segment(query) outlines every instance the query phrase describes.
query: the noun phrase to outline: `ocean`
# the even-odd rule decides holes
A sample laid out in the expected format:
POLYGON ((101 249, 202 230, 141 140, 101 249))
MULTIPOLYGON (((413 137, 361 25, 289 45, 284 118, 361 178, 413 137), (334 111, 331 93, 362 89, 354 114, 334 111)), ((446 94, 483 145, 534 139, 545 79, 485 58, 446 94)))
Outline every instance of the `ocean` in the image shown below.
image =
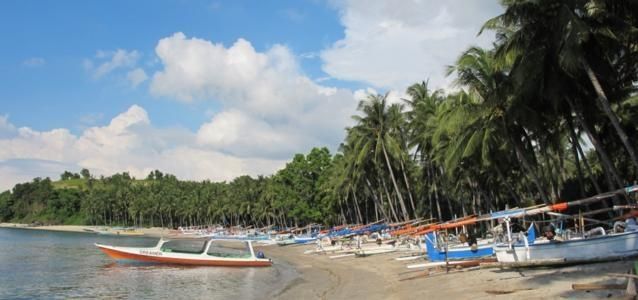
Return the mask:
POLYGON ((274 261, 273 267, 259 268, 196 267, 152 264, 123 263, 112 260, 95 247, 94 243, 124 246, 154 246, 158 238, 104 236, 87 233, 74 233, 0 228, 0 299, 66 299, 73 298, 88 299, 92 298, 125 299, 270 299, 286 287, 297 275, 293 267, 283 262, 274 261))

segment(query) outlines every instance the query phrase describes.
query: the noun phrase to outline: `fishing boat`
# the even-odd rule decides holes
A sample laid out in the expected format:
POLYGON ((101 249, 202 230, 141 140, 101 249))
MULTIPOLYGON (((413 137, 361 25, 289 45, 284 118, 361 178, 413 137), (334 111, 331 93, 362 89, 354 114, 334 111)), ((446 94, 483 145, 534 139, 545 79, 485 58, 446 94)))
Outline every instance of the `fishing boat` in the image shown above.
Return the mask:
POLYGON ((441 238, 434 232, 430 232, 425 235, 424 241, 426 245, 428 259, 432 262, 439 262, 449 260, 457 260, 474 259, 492 256, 494 253, 492 244, 485 240, 481 241, 475 246, 467 246, 459 244, 443 246, 446 244, 441 242, 441 238))
MULTIPOLYGON (((523 243, 519 242, 515 244, 507 243, 495 244, 494 249, 498 262, 506 264, 517 265, 541 265, 564 264, 598 261, 616 260, 638 255, 638 231, 632 231, 607 234, 601 226, 589 231, 592 236, 578 237, 563 241, 553 240, 534 240, 530 242, 528 239, 523 239, 523 243)), ((531 228, 528 232, 529 237, 535 237, 535 229, 531 228)))
MULTIPOLYGON (((638 229, 634 226, 627 226, 626 230, 615 230, 607 231, 601 227, 597 227, 591 230, 577 234, 564 240, 555 240, 553 231, 546 239, 533 239, 536 235, 533 224, 527 232, 528 238, 518 239, 510 232, 510 218, 520 217, 540 213, 551 213, 555 211, 563 211, 570 207, 592 203, 598 201, 622 194, 627 194, 638 191, 638 186, 632 186, 623 189, 575 201, 559 203, 508 215, 504 219, 507 231, 507 241, 494 245, 494 249, 498 262, 504 265, 519 266, 532 266, 566 264, 618 260, 638 255, 638 229)), ((631 220, 638 214, 635 210, 616 219, 631 220)))
POLYGON ((317 236, 309 236, 306 235, 302 236, 295 236, 293 239, 294 243, 297 244, 304 244, 316 241, 317 240, 317 236))
POLYGON ((251 241, 222 240, 214 239, 176 239, 170 240, 160 239, 158 243, 155 247, 140 248, 134 247, 124 247, 95 244, 100 250, 110 257, 117 260, 127 260, 155 263, 208 266, 249 267, 264 267, 273 265, 271 259, 266 258, 262 252, 255 252, 251 241))

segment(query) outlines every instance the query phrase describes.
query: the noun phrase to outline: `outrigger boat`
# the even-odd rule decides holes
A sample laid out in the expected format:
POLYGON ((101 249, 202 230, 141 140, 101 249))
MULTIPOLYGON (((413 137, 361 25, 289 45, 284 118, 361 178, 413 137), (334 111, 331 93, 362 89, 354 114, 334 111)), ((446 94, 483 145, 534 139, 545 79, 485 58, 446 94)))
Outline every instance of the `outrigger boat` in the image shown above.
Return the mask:
POLYGON ((474 246, 466 246, 461 244, 448 246, 442 246, 446 243, 442 243, 435 232, 431 232, 425 235, 425 243, 427 251, 427 257, 432 262, 437 262, 449 260, 457 260, 474 259, 493 256, 494 252, 492 243, 485 242, 480 242, 474 246))
POLYGON ((250 241, 223 240, 215 239, 176 239, 170 240, 160 239, 156 246, 148 248, 124 247, 95 244, 99 249, 112 258, 118 260, 127 260, 156 263, 208 266, 247 267, 266 267, 272 265, 272 260, 265 257, 262 252, 255 252, 250 241), (241 249, 236 245, 242 245, 241 249))
MULTIPOLYGON (((539 213, 548 213, 554 211, 562 211, 574 206, 586 204, 612 197, 621 194, 627 194, 638 191, 638 185, 576 201, 559 203, 529 210, 525 210, 518 212, 513 212, 504 218, 507 230, 507 241, 494 246, 494 250, 499 263, 511 266, 529 266, 552 265, 618 260, 638 255, 638 231, 635 226, 629 226, 622 232, 607 232, 601 227, 597 227, 580 236, 573 237, 562 241, 557 240, 524 238, 517 240, 510 231, 510 218, 516 218, 539 213)), ((637 215, 636 210, 621 217, 631 219, 637 215)), ((534 237, 536 234, 533 225, 527 233, 528 237, 534 237)))
POLYGON ((458 228, 474 224, 478 221, 476 216, 469 216, 452 221, 440 224, 435 224, 420 232, 425 233, 424 238, 427 254, 427 258, 432 262, 439 262, 451 260, 463 260, 474 259, 493 256, 494 252, 492 243, 484 239, 476 241, 474 245, 470 245, 462 241, 456 244, 452 243, 441 236, 440 232, 444 230, 458 228))

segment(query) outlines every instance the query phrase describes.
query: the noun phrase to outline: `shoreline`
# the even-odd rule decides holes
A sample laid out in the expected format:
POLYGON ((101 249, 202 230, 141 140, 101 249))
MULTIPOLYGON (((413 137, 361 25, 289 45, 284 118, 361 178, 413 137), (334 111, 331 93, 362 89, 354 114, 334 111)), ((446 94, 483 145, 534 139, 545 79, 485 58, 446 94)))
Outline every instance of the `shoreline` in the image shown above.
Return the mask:
MULTIPOLYGON (((291 279, 273 292, 272 298, 285 300, 290 299, 411 299, 424 297, 436 299, 440 298, 507 299, 517 298, 532 299, 581 298, 587 299, 614 298, 624 298, 624 290, 579 291, 572 289, 572 284, 577 283, 621 284, 627 282, 623 279, 610 277, 607 273, 625 273, 634 266, 632 260, 549 268, 505 269, 491 268, 452 270, 447 274, 443 271, 427 275, 424 271, 410 271, 405 267, 410 264, 421 263, 426 260, 398 261, 394 259, 406 253, 392 253, 361 257, 347 257, 339 259, 331 259, 325 254, 304 254, 305 250, 315 248, 314 243, 309 245, 271 246, 254 246, 273 260, 275 264, 280 263, 288 265, 294 270, 291 279)), ((106 228, 104 226, 90 226, 68 225, 30 227, 24 224, 0 223, 0 228, 11 228, 35 230, 88 233, 84 229, 106 228)), ((168 229, 154 228, 143 228, 144 236, 159 237, 168 233, 168 229)))
MULTIPOLYGON (((46 231, 67 232, 96 234, 93 232, 88 232, 84 229, 96 230, 100 230, 104 229, 113 230, 113 228, 108 226, 79 225, 51 225, 33 226, 29 224, 13 223, 0 223, 0 228, 37 230, 46 231)), ((169 234, 169 230, 165 228, 152 227, 150 228, 136 228, 136 230, 142 232, 144 237, 161 237, 169 234)))

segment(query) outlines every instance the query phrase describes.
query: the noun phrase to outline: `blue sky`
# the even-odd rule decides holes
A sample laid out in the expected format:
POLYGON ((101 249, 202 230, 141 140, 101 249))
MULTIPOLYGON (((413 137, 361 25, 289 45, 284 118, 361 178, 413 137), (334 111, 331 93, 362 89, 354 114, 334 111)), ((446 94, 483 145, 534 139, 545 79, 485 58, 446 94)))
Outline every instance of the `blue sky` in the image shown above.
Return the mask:
POLYGON ((163 1, 53 1, 9 0, 0 2, 0 34, 3 40, 0 52, 0 190, 37 176, 56 176, 66 169, 89 168, 93 173, 108 175, 126 170, 139 177, 156 168, 189 179, 227 180, 242 174, 270 174, 280 168, 295 153, 306 153, 314 146, 326 146, 335 151, 359 99, 369 92, 389 92, 396 102, 411 83, 428 79, 435 87, 449 87, 454 79, 444 77, 444 68, 470 45, 489 46, 490 35, 475 37, 481 24, 502 10, 495 1, 476 3, 457 0, 440 3, 436 1, 205 1, 185 0, 163 1))
MULTIPOLYGON (((160 125, 183 125, 194 129, 208 117, 200 111, 215 107, 207 103, 197 103, 186 106, 148 96, 142 85, 136 89, 128 87, 117 72, 98 80, 92 79, 83 67, 83 60, 94 56, 98 50, 135 49, 141 53, 140 64, 148 65, 147 70, 157 69, 153 51, 158 39, 181 31, 191 36, 205 38, 230 45, 239 37, 248 39, 259 52, 276 43, 285 44, 298 54, 312 53, 328 46, 343 35, 336 12, 325 3, 314 1, 279 1, 268 3, 261 1, 28 1, 4 1, 0 16, 2 24, 0 31, 7 46, 0 49, 0 97, 3 101, 2 114, 9 114, 14 124, 41 130, 60 127, 70 128, 75 132, 82 128, 83 119, 100 116, 106 121, 135 103, 141 104, 154 116, 153 120, 160 125), (23 63, 32 58, 44 59, 43 65, 28 67, 23 63)), ((303 69, 311 78, 325 76, 317 59, 302 59, 303 69)))

